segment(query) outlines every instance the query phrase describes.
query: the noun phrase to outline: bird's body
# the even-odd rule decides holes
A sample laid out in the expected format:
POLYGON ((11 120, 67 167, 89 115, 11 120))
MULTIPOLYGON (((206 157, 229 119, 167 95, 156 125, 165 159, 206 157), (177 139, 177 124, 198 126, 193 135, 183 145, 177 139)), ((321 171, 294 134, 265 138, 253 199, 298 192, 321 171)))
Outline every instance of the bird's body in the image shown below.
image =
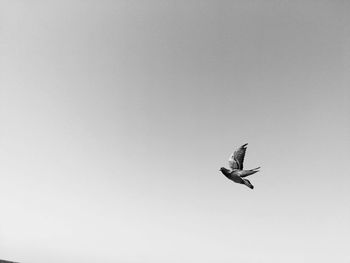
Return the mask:
POLYGON ((231 155, 229 159, 229 165, 231 169, 229 169, 222 167, 220 170, 226 177, 236 183, 243 184, 247 186, 252 189, 255 187, 250 183, 250 181, 249 180, 242 178, 253 174, 257 172, 260 167, 249 170, 243 170, 243 163, 245 155, 246 147, 246 143, 239 148, 232 154, 231 155))

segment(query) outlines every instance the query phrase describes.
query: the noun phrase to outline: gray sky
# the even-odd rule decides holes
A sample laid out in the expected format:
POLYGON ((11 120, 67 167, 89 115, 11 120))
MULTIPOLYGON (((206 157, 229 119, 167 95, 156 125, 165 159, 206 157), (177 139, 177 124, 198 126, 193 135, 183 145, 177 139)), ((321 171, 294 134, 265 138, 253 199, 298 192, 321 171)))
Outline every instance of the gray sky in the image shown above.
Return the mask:
POLYGON ((132 263, 241 262, 245 263, 310 262, 349 262, 350 226, 349 161, 350 153, 350 88, 350 7, 347 1, 46 1, 5 1, 0 2, 0 135, 1 141, 0 244, 1 258, 29 263, 60 262, 122 262, 132 263), (235 147, 249 142, 245 163, 246 168, 262 166, 261 171, 250 178, 255 190, 230 182, 218 171, 221 166, 227 166, 228 157, 235 147))

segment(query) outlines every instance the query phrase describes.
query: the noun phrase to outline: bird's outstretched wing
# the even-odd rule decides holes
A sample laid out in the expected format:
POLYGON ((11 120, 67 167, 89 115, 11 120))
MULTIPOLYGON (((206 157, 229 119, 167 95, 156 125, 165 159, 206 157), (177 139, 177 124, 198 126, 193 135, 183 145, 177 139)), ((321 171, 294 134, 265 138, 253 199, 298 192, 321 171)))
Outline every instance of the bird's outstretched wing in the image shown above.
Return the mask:
POLYGON ((238 169, 241 170, 243 169, 243 165, 246 149, 247 143, 240 147, 233 153, 231 155, 229 159, 229 165, 232 170, 238 169))

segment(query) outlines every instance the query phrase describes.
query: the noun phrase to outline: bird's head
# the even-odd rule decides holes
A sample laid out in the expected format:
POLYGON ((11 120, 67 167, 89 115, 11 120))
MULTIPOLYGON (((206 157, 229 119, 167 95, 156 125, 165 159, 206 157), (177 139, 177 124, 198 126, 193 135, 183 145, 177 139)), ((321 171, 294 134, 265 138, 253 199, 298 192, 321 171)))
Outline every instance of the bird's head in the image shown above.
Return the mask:
POLYGON ((221 167, 220 170, 223 174, 225 174, 229 173, 229 170, 227 168, 223 167, 221 167))

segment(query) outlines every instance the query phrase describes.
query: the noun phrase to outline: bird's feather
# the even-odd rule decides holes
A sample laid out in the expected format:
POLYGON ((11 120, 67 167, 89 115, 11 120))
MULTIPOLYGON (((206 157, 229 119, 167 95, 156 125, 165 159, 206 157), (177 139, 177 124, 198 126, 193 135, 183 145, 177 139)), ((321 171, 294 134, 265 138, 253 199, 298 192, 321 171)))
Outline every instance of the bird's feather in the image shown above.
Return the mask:
POLYGON ((247 144, 244 144, 235 151, 231 155, 229 159, 229 165, 232 170, 236 170, 237 169, 241 170, 243 169, 243 165, 246 149, 247 144))

